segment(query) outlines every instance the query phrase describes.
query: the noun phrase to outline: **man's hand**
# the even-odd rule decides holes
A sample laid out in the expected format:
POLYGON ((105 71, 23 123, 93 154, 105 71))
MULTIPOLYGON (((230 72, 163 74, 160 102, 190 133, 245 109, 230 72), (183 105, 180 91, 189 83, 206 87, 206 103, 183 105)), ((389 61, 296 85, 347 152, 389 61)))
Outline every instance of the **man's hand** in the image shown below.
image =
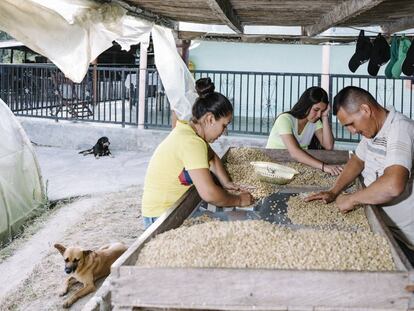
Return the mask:
POLYGON ((338 196, 335 202, 337 207, 338 207, 341 212, 342 213, 346 213, 354 209, 356 204, 355 203, 353 199, 352 194, 344 194, 338 196))
POLYGON ((320 200, 326 204, 334 201, 337 195, 334 192, 330 191, 322 191, 315 194, 309 196, 304 199, 305 202, 309 202, 315 200, 320 200))

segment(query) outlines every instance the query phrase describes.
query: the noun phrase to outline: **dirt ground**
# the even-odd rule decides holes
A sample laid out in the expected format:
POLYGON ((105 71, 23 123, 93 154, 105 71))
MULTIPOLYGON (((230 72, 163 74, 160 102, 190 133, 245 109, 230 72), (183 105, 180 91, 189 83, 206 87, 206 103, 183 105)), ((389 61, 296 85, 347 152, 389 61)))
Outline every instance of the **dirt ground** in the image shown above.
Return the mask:
MULTIPOLYGON (((56 241, 66 246, 77 245, 85 248, 94 249, 111 242, 119 241, 123 242, 129 246, 143 231, 143 227, 140 213, 141 187, 131 187, 124 191, 100 195, 97 200, 92 201, 88 198, 79 198, 76 203, 88 202, 95 205, 83 215, 79 221, 65 228, 63 237, 56 241)), ((0 304, 0 310, 64 310, 61 306, 66 297, 59 297, 58 293, 66 276, 63 269, 64 263, 61 254, 51 245, 39 262, 33 266, 32 272, 26 279, 10 292, 0 304)), ((93 295, 93 293, 76 302, 70 310, 80 310, 93 295)), ((9 246, 12 253, 21 246, 22 242, 17 239, 9 246), (13 247, 14 242, 17 246, 13 247)), ((69 209, 73 203, 69 202, 58 208, 69 209)), ((69 296, 77 289, 79 285, 70 291, 69 296)), ((25 237, 27 244, 30 244, 30 237, 25 237)), ((42 226, 49 226, 47 219, 42 226)))

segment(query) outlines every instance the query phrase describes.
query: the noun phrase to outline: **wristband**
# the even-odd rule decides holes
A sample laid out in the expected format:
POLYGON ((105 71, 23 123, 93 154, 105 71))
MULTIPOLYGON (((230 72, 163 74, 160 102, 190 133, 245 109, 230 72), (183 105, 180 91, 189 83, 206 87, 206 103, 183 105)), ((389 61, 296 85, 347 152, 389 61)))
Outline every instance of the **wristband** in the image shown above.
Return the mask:
POLYGON ((324 172, 326 172, 324 170, 324 166, 325 164, 326 163, 322 162, 322 166, 321 170, 324 172))

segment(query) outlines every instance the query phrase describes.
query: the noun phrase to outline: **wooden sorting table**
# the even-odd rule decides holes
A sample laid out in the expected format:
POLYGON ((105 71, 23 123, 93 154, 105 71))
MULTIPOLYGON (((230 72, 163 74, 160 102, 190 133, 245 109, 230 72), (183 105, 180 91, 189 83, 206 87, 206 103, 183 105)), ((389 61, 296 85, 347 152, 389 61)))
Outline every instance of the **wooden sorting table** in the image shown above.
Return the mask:
MULTIPOLYGON (((391 247, 392 254, 397 270, 390 272, 303 270, 199 268, 142 268, 135 266, 140 251, 147 242, 156 235, 168 230, 179 227, 188 216, 197 208, 201 200, 194 186, 182 196, 174 206, 158 219, 156 223, 143 233, 127 251, 112 266, 110 293, 110 300, 115 310, 166 309, 243 310, 391 310, 407 310, 413 307, 413 294, 405 292, 405 286, 414 280, 412 268, 382 220, 378 209, 366 206, 366 214, 372 230, 385 236, 391 247)), ((323 161, 332 164, 346 163, 348 157, 348 151, 308 151, 323 161)), ((287 151, 260 149, 278 162, 292 161, 287 151)))

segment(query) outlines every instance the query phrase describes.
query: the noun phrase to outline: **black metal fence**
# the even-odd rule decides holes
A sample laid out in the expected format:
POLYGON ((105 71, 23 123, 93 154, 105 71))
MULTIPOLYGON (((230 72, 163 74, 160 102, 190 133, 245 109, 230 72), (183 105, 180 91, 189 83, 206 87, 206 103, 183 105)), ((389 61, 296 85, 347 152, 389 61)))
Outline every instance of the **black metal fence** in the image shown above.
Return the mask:
MULTIPOLYGON (((329 75, 329 94, 331 99, 343 88, 350 85, 360 87, 370 92, 379 103, 386 107, 393 107, 407 116, 412 119, 414 118, 413 111, 413 89, 414 77, 403 77, 396 79, 388 79, 384 76, 375 77, 358 75, 329 75)), ((335 140, 349 142, 357 142, 361 139, 360 135, 353 135, 341 126, 335 115, 332 118, 332 126, 335 140)))
POLYGON ((315 74, 285 73, 242 72, 195 71, 194 74, 195 79, 202 77, 210 77, 216 86, 216 90, 226 96, 233 103, 234 111, 233 120, 228 131, 232 132, 261 135, 268 135, 273 125, 276 116, 282 112, 290 109, 291 105, 297 101, 303 91, 307 88, 314 85, 320 85, 322 76, 315 74))
MULTIPOLYGON (((20 65, 0 64, 0 96, 16 115, 35 117, 111 123, 126 125, 138 125, 140 119, 138 103, 140 69, 136 68, 102 67, 91 67, 82 83, 74 83, 64 77, 62 73, 53 65, 20 65)), ((382 76, 377 77, 350 75, 327 75, 299 73, 244 72, 237 71, 194 71, 194 79, 208 76, 214 81, 217 91, 225 95, 234 104, 234 116, 228 132, 244 134, 268 135, 278 114, 288 110, 295 104, 302 93, 309 87, 329 84, 329 95, 331 99, 339 90, 348 85, 360 86, 371 92, 378 101, 386 106, 392 106, 413 119, 413 82, 412 78, 388 79, 382 76)), ((171 109, 156 69, 146 69, 145 106, 143 120, 145 126, 153 128, 167 128, 171 126, 171 109)), ((357 142, 361 138, 357 135, 352 135, 341 126, 335 116, 332 116, 332 126, 335 138, 340 141, 357 142)))
MULTIPOLYGON (((137 125, 139 121, 138 97, 139 77, 139 68, 101 67, 90 67, 82 83, 74 83, 68 79, 53 65, 24 64, 22 65, 0 64, 0 97, 16 115, 44 118, 49 118, 57 120, 73 120, 110 123, 126 125, 137 125)), ((157 73, 155 69, 147 69, 146 74, 146 97, 145 122, 152 126, 170 126, 170 108, 157 73)))

